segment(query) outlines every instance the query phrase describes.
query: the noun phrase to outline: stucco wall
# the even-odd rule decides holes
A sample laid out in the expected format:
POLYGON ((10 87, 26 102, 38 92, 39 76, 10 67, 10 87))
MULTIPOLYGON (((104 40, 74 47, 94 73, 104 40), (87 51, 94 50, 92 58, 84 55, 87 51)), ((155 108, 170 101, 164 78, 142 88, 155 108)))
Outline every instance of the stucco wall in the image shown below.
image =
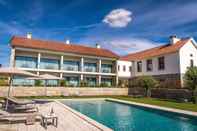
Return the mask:
MULTIPOLYGON (((45 92, 47 92, 47 96, 58 96, 62 95, 67 96, 88 96, 105 95, 128 95, 128 88, 87 88, 83 87, 81 88, 77 88, 59 87, 49 87, 45 88, 47 89, 46 91, 44 87, 13 87, 11 91, 11 95, 16 96, 44 96, 45 94, 45 92)), ((7 94, 8 88, 6 87, 0 87, 0 97, 6 96, 7 94)))
POLYGON ((118 74, 119 77, 122 78, 120 77, 126 78, 130 78, 131 77, 131 73, 129 69, 132 65, 132 62, 128 61, 126 61, 118 60, 117 63, 119 67, 118 74), (123 66, 127 67, 126 68, 126 71, 123 71, 123 66))
MULTIPOLYGON (((142 72, 137 72, 137 70, 136 70, 135 70, 134 74, 136 74, 133 76, 148 75, 154 75, 169 74, 175 74, 180 73, 179 62, 179 53, 177 52, 178 53, 174 53, 163 55, 165 58, 165 70, 158 70, 158 58, 159 56, 151 58, 148 59, 152 59, 153 65, 153 70, 151 71, 147 71, 146 68, 146 61, 147 59, 142 60, 142 72)), ((138 69, 137 68, 137 62, 135 62, 135 69, 138 69)))

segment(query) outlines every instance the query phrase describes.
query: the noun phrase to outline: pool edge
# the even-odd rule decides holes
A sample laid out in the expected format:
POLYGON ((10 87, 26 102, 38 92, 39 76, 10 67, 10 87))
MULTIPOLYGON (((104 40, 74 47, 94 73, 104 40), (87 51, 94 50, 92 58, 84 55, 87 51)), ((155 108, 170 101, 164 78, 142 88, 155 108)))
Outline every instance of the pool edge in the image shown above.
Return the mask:
MULTIPOLYGON (((112 131, 114 130, 110 128, 105 125, 102 124, 98 122, 83 114, 68 106, 64 104, 57 100, 55 100, 55 102, 62 106, 66 109, 70 111, 72 113, 78 117, 82 119, 93 126, 94 126, 100 130, 103 131, 112 131)), ((102 99, 105 100, 107 99, 102 99)))
POLYGON ((167 112, 171 112, 173 113, 180 114, 193 117, 197 117, 197 112, 183 110, 179 109, 164 107, 153 105, 141 103, 134 102, 117 99, 111 98, 106 98, 105 100, 113 102, 116 102, 124 104, 133 105, 147 108, 159 110, 167 112))

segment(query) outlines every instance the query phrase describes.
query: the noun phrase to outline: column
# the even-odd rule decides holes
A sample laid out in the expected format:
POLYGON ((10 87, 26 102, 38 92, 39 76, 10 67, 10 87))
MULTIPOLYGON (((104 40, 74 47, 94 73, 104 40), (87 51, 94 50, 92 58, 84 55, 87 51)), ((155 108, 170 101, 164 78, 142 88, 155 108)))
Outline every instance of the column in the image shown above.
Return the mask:
POLYGON ((118 85, 119 80, 118 77, 118 61, 116 59, 115 66, 116 77, 116 81, 115 79, 116 83, 115 83, 117 87, 118 85))
MULTIPOLYGON (((60 70, 63 70, 64 62, 64 56, 62 55, 60 59, 60 70)), ((61 71, 60 76, 60 78, 63 78, 63 73, 61 71)))
POLYGON ((102 84, 101 83, 101 75, 99 75, 98 78, 98 85, 102 84))
MULTIPOLYGON (((40 69, 40 65, 41 53, 38 53, 37 62, 37 69, 39 70, 40 69)), ((40 75, 39 71, 38 70, 37 75, 40 75)))
POLYGON ((81 67, 80 71, 83 72, 84 70, 84 58, 82 56, 81 61, 80 65, 81 67))
MULTIPOLYGON (((81 57, 80 70, 82 73, 84 71, 84 59, 85 58, 81 57)), ((80 75, 80 79, 82 82, 84 78, 83 74, 80 75)))
POLYGON ((38 53, 37 64, 37 68, 40 69, 40 65, 41 53, 38 53))
POLYGON ((60 70, 63 70, 64 60, 64 56, 62 55, 60 59, 60 70))
POLYGON ((101 73, 101 63, 102 65, 101 59, 99 59, 98 72, 101 73))
POLYGON ((10 60, 10 67, 14 67, 15 66, 14 62, 15 64, 15 48, 13 48, 11 49, 10 60))

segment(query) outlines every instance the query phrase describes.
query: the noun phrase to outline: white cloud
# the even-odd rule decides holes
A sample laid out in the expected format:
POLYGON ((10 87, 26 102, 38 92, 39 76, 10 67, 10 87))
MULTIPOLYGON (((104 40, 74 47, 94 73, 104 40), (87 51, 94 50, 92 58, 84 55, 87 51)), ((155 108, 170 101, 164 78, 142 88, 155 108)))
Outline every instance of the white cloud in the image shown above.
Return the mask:
POLYGON ((103 22, 107 24, 111 27, 113 27, 120 28, 125 27, 127 26, 130 21, 131 23, 132 17, 131 18, 132 12, 125 9, 114 9, 116 10, 112 10, 109 14, 107 14, 103 20, 103 22))
POLYGON ((157 43, 150 40, 139 38, 122 38, 120 39, 113 39, 109 41, 105 41, 105 45, 112 49, 119 54, 124 54, 136 52, 151 48, 153 48, 153 47, 161 45, 161 43, 157 43))

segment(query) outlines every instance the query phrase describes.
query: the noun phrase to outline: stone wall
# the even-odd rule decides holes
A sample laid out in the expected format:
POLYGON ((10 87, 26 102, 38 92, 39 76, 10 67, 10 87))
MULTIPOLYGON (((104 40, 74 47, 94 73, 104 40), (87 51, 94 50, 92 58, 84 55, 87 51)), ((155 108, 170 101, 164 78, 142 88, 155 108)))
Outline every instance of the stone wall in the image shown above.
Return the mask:
MULTIPOLYGON (((128 95, 128 88, 92 88, 84 87, 78 88, 70 87, 46 87, 48 88, 40 87, 13 87, 11 91, 11 94, 14 96, 45 96, 43 95, 52 96, 89 96, 106 95, 128 95)), ((7 94, 8 88, 6 87, 0 87, 0 97, 6 96, 7 94)))

